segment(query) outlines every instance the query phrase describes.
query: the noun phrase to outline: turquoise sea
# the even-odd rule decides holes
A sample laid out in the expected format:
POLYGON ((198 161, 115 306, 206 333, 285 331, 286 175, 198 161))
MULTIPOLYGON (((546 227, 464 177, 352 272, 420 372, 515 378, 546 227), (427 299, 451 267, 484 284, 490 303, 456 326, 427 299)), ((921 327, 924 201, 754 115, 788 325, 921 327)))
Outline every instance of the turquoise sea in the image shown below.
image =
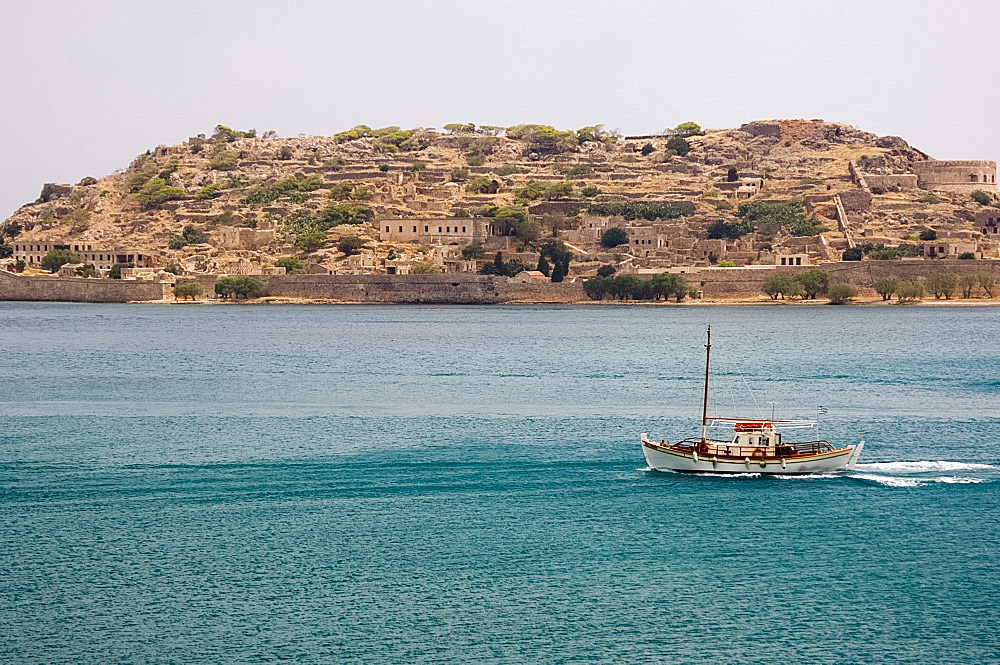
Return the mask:
POLYGON ((388 662, 996 663, 1000 657, 1000 307, 436 307, 128 306, 0 302, 0 663, 388 662), (775 415, 809 418, 824 404, 818 435, 837 443, 868 442, 855 474, 814 478, 698 477, 646 471, 637 435, 675 439, 698 430, 705 324, 713 325, 712 414, 775 415))

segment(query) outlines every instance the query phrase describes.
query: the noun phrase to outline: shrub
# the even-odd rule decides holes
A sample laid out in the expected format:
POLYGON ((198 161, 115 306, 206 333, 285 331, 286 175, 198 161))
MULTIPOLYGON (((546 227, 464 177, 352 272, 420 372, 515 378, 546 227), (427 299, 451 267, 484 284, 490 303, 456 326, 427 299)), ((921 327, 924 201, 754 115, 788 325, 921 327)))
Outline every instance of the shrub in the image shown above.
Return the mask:
POLYGON ((71 263, 79 263, 80 259, 79 255, 67 249, 55 249, 48 252, 41 260, 41 267, 53 273, 57 272, 64 264, 71 263))
POLYGON ((728 211, 732 209, 732 205, 729 201, 722 199, 724 200, 718 200, 715 204, 717 210, 722 211, 728 211))
MULTIPOLYGON (((507 127, 506 132, 507 137, 512 139, 527 142, 527 151, 545 154, 556 154, 575 151, 582 141, 575 132, 556 130, 553 126, 530 124, 507 127)), ((596 135, 590 132, 585 140, 592 139, 596 135)))
POLYGON ((491 193, 495 193, 493 186, 493 181, 488 178, 483 177, 479 177, 469 181, 466 186, 466 190, 472 193, 482 194, 491 193))
POLYGON ((932 194, 927 194, 918 198, 918 201, 922 203, 935 204, 940 202, 940 198, 932 194))
POLYGON ((221 186, 217 184, 213 184, 199 190, 196 194, 196 199, 203 200, 212 199, 222 195, 221 186))
POLYGON ((747 221, 731 222, 721 220, 717 220, 709 225, 707 229, 707 239, 714 239, 726 238, 731 239, 737 239, 746 234, 753 232, 753 225, 747 221))
POLYGON ((723 260, 718 263, 718 267, 736 267, 736 265, 733 261, 727 260, 723 260))
POLYGON ((215 152, 210 159, 208 164, 210 169, 219 170, 232 170, 236 168, 238 164, 238 157, 236 153, 230 150, 220 149, 215 152))
POLYGON ((950 299, 957 285, 958 280, 956 275, 951 273, 934 273, 926 277, 924 281, 925 288, 934 295, 935 299, 939 299, 943 297, 946 299, 950 299))
POLYGON ((770 296, 772 300, 776 300, 780 296, 784 300, 786 296, 791 297, 797 295, 803 295, 804 291, 800 283, 789 275, 785 273, 778 273, 767 277, 764 281, 762 287, 762 292, 770 296))
POLYGON ((304 251, 314 251, 323 245, 327 240, 327 235, 325 231, 308 231, 297 235, 294 246, 304 251))
POLYGON ((843 283, 834 283, 829 286, 827 293, 830 300, 830 304, 842 304, 850 300, 857 295, 857 289, 851 285, 843 283))
POLYGON ((456 167, 450 170, 449 176, 449 180, 453 182, 462 182, 467 180, 469 176, 469 172, 468 168, 462 167, 456 167))
POLYGON ((548 278, 552 273, 552 267, 546 258, 544 253, 541 253, 536 266, 536 270, 540 272, 548 278))
POLYGON ((801 200, 794 199, 789 201, 780 202, 768 201, 757 201, 739 205, 737 215, 753 226, 754 230, 766 236, 772 236, 783 228, 792 236, 803 236, 816 235, 826 230, 818 221, 805 219, 801 200))
POLYGON ((896 291, 897 299, 898 303, 910 303, 920 299, 924 293, 924 287, 920 282, 912 281, 902 281, 898 283, 896 291))
POLYGON ((138 201, 147 207, 151 207, 172 199, 182 198, 185 194, 183 189, 176 187, 168 186, 163 178, 153 178, 146 182, 134 195, 138 201))
POLYGON ((131 267, 131 265, 122 263, 116 263, 109 269, 108 277, 112 279, 122 279, 122 269, 131 267))
POLYGON ((523 271, 534 269, 533 267, 517 259, 512 259, 504 263, 502 253, 498 251, 495 256, 493 261, 483 264, 479 269, 480 274, 505 276, 512 277, 523 271))
POLYGON ((201 294, 203 290, 201 284, 194 282, 190 282, 186 283, 175 285, 173 291, 175 299, 179 298, 190 299, 192 300, 201 294))
POLYGON ((980 190, 976 190, 971 193, 970 198, 975 202, 981 205, 988 205, 992 202, 992 197, 984 191, 980 190))
POLYGON ((478 154, 474 154, 466 156, 466 161, 469 166, 474 167, 478 167, 483 165, 484 161, 484 157, 478 154))
POLYGON ((539 224, 534 220, 527 217, 515 220, 513 224, 513 231, 515 236, 525 243, 530 244, 536 242, 540 236, 541 230, 539 224))
POLYGON ((679 156, 684 157, 690 152, 690 144, 684 137, 676 136, 671 138, 667 141, 666 148, 679 156))
POLYGON ((76 268, 74 272, 78 276, 87 278, 96 277, 98 273, 97 272, 96 267, 92 264, 85 264, 76 268))
POLYGON ((566 177, 571 179, 588 177, 593 175, 594 171, 591 165, 587 164, 577 164, 570 169, 566 174, 566 177))
POLYGON ((200 244, 205 242, 205 236, 190 225, 184 227, 181 235, 172 237, 168 243, 169 249, 174 250, 180 249, 189 244, 200 244))
POLYGON ((505 176, 515 174, 519 172, 519 168, 511 164, 504 164, 495 170, 495 173, 499 176, 505 176))
POLYGON ((602 192, 599 188, 592 186, 589 186, 582 188, 581 193, 584 197, 591 198, 596 196, 602 192))
POLYGON ((13 255, 14 248, 11 244, 7 243, 0 243, 0 258, 7 258, 13 255))
POLYGON ((736 168, 730 167, 727 172, 727 182, 736 182, 739 180, 738 171, 736 168))
POLYGON ((829 285, 829 276, 827 272, 819 269, 811 269, 799 275, 795 278, 802 287, 805 299, 815 299, 817 295, 821 295, 827 292, 829 285))
POLYGON ((597 275, 599 277, 609 277, 613 275, 617 270, 615 266, 611 264, 607 264, 598 268, 597 275))
POLYGON ((640 151, 643 156, 647 156, 656 150, 651 143, 646 143, 641 149, 640 151))
POLYGON ((918 239, 924 241, 931 241, 937 239, 937 234, 935 230, 931 229, 928 229, 923 231, 919 234, 918 239))
POLYGON ((975 254, 972 252, 964 252, 959 254, 957 258, 961 260, 975 260, 975 254))
POLYGON ((462 258, 466 260, 481 259, 485 256, 484 247, 482 243, 473 243, 461 249, 462 258))
POLYGON ((573 197, 573 187, 571 182, 561 182, 555 183, 546 188, 544 197, 550 200, 557 199, 565 199, 573 197))
POLYGON ((440 268, 432 263, 428 262, 416 262, 411 267, 411 272, 414 274, 440 274, 441 272, 440 268))
POLYGON ((854 248, 849 248, 842 253, 842 261, 861 261, 863 256, 862 248, 858 247, 852 247, 854 248))
POLYGON ((415 160, 410 164, 410 170, 415 173, 422 172, 427 169, 427 164, 421 161, 415 160))
POLYGON ((612 227, 603 233, 601 239, 602 246, 609 248, 616 247, 628 243, 628 237, 625 231, 618 227, 612 227))
POLYGON ((692 209, 676 206, 669 203, 628 201, 630 202, 623 202, 595 203, 589 206, 588 212, 595 215, 604 216, 621 216, 626 220, 644 219, 649 221, 673 219, 694 214, 692 209))
POLYGON ((358 254, 361 248, 365 246, 365 241, 357 236, 345 236, 340 239, 338 243, 338 250, 348 256, 358 254))
POLYGON ((263 293, 263 284, 258 278, 244 275, 242 276, 232 276, 222 277, 217 280, 214 286, 214 290, 216 294, 224 298, 232 296, 239 298, 250 298, 257 297, 263 293))
POLYGON ((888 301, 896 291, 900 282, 894 278, 890 278, 877 281, 873 283, 873 288, 876 292, 884 301, 888 301))
POLYGON ((306 269, 305 264, 299 257, 289 256, 277 260, 274 264, 277 267, 284 267, 286 271, 286 274, 306 274, 306 269))

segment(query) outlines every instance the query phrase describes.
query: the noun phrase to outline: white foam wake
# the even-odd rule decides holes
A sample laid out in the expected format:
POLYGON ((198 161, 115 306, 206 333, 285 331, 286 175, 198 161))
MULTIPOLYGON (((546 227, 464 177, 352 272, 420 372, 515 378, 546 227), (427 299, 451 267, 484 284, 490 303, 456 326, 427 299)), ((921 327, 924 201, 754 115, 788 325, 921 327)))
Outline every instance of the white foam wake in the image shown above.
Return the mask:
POLYGON ((858 463, 855 471, 864 472, 874 472, 904 474, 915 473, 963 471, 982 470, 1000 470, 1000 467, 988 464, 978 463, 957 462, 944 460, 928 461, 908 461, 865 463, 858 463))

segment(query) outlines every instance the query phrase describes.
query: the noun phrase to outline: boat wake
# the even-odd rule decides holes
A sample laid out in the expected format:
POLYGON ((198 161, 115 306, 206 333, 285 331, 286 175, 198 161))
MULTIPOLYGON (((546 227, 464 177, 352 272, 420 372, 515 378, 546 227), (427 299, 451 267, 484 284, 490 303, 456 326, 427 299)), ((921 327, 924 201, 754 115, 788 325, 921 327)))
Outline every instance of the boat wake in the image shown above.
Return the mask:
POLYGON ((978 463, 937 460, 925 461, 910 461, 859 463, 849 477, 892 487, 916 487, 935 484, 975 484, 1000 480, 1000 466, 978 463))

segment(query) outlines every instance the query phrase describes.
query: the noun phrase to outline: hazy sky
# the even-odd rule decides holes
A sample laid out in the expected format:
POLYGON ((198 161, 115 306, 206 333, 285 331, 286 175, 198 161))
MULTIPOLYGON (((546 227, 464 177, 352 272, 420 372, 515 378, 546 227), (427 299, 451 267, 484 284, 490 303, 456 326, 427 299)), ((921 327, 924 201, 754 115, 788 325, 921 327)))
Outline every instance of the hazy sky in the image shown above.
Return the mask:
POLYGON ((859 1, 679 2, 654 1, 487 2, 219 1, 74 1, 0 0, 0 117, 2 121, 0 219, 37 197, 44 181, 73 182, 124 167, 137 154, 159 144, 174 144, 221 123, 240 128, 275 129, 280 135, 329 134, 357 124, 439 127, 448 122, 506 125, 535 121, 569 129, 600 122, 628 133, 654 131, 692 119, 707 127, 732 127, 754 119, 817 118, 845 122, 876 133, 899 135, 937 158, 997 159, 1000 155, 1000 92, 997 59, 1000 2, 859 1))

